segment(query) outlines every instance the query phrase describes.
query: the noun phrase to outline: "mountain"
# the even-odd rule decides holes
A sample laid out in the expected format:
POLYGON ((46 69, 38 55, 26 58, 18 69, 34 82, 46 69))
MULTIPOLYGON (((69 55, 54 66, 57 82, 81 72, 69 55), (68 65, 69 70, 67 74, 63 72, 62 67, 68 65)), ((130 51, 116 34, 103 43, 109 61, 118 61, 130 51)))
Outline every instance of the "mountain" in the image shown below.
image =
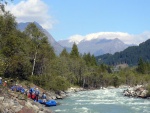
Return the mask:
POLYGON ((84 38, 82 40, 81 38, 79 42, 79 40, 75 40, 71 39, 58 41, 59 44, 66 48, 71 48, 74 42, 77 44, 79 52, 83 54, 85 53, 89 53, 90 51, 90 53, 96 55, 94 56, 102 55, 108 53, 114 54, 115 52, 119 52, 127 48, 130 45, 125 44, 120 40, 118 38, 114 39, 110 39, 102 38, 104 39, 99 38, 95 38, 88 40, 84 38))
MULTIPOLYGON (((46 30, 40 25, 36 22, 34 22, 37 27, 48 37, 48 40, 52 47, 53 47, 56 54, 59 55, 63 49, 63 47, 57 42, 55 40, 50 33, 46 30)), ((24 31, 25 29, 31 22, 28 22, 24 23, 18 23, 17 28, 18 29, 21 31, 24 31)))
POLYGON ((131 66, 137 65, 140 58, 141 58, 145 61, 146 61, 150 62, 150 39, 148 39, 148 40, 140 44, 138 45, 140 46, 132 46, 127 48, 123 51, 115 53, 114 55, 110 54, 106 54, 99 56, 96 57, 98 63, 103 63, 111 65, 121 64, 125 63, 131 66))

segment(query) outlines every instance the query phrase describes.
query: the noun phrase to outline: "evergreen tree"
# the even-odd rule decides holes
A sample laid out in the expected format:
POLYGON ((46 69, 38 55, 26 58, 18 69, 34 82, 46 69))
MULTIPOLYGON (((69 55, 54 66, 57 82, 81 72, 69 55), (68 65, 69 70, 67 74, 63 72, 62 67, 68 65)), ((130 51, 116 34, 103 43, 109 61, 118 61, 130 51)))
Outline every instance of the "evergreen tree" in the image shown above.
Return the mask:
POLYGON ((90 54, 91 53, 85 54, 87 53, 84 53, 83 57, 84 61, 85 59, 86 65, 91 66, 96 66, 97 64, 95 56, 90 54))
POLYGON ((143 58, 140 58, 137 69, 137 71, 143 74, 145 73, 145 64, 143 60, 141 59, 143 58))
POLYGON ((79 58, 79 54, 77 45, 76 44, 75 42, 72 47, 72 49, 70 54, 71 58, 79 58))
POLYGON ((61 53, 60 52, 60 57, 65 56, 63 57, 68 57, 69 55, 69 54, 66 49, 65 47, 61 53))
POLYGON ((97 64, 96 59, 94 55, 92 55, 91 58, 92 66, 96 66, 97 64))

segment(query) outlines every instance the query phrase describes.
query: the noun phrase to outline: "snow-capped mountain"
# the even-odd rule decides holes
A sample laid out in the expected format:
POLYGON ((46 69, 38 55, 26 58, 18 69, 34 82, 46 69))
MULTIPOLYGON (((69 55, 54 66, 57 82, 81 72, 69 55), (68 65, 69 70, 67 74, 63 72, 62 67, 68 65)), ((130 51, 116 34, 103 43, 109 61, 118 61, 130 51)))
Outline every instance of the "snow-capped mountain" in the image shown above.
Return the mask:
MULTIPOLYGON (((95 33, 84 36, 79 35, 75 35, 66 40, 62 40, 57 42, 55 40, 49 32, 44 29, 36 22, 34 22, 37 26, 48 38, 49 42, 54 49, 55 53, 58 55, 60 54, 64 47, 70 52, 73 44, 76 43, 78 47, 79 52, 83 54, 91 52, 90 53, 95 55, 96 56, 101 55, 106 53, 110 53, 112 54, 116 52, 119 52, 127 48, 129 45, 126 44, 121 41, 118 37, 124 37, 122 38, 128 37, 128 34, 124 33, 116 32, 118 33, 110 32, 105 32, 95 33)), ((24 23, 19 23, 17 27, 19 30, 24 31, 28 24, 32 23, 31 22, 28 22, 24 23)))
POLYGON ((96 56, 101 55, 107 53, 115 54, 113 53, 118 52, 119 52, 127 48, 130 45, 128 45, 124 43, 119 39, 117 38, 113 38, 115 37, 119 37, 119 35, 123 36, 124 34, 123 35, 118 33, 117 35, 109 33, 106 33, 104 38, 103 36, 102 38, 101 34, 96 35, 92 34, 88 35, 84 37, 83 37, 79 35, 74 36, 68 39, 69 40, 64 40, 58 41, 59 44, 66 48, 72 48, 73 43, 76 43, 78 47, 79 52, 83 54, 85 53, 89 53, 90 51, 90 53, 95 55, 96 56))

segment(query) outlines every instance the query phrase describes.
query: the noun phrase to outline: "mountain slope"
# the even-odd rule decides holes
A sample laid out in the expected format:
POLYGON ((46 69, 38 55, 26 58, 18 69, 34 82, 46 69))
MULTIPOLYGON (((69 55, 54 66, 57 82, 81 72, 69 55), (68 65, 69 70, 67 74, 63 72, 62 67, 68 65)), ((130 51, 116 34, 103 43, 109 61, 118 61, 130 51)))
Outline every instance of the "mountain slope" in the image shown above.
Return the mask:
MULTIPOLYGON (((41 27, 43 26, 41 26, 36 22, 34 22, 37 27, 48 37, 48 40, 52 47, 53 47, 56 54, 59 55, 63 49, 63 47, 58 43, 57 43, 50 33, 46 30, 41 27)), ((27 22, 25 23, 19 23, 17 27, 17 29, 21 30, 19 31, 24 31, 25 29, 31 22, 27 22)))
MULTIPOLYGON (((116 38, 117 39, 109 39, 103 38, 104 39, 94 38, 90 40, 83 39, 78 42, 77 43, 78 49, 80 53, 85 54, 83 53, 87 53, 91 52, 90 53, 95 55, 96 56, 108 53, 115 54, 113 53, 121 51, 128 47, 129 46, 125 44, 120 40, 116 38)), ((59 44, 66 48, 71 48, 74 42, 73 41, 69 39, 70 40, 64 40, 58 41, 59 44)))
POLYGON ((142 43, 138 46, 135 46, 129 47, 123 51, 122 52, 118 52, 113 55, 109 54, 102 55, 97 57, 96 58, 99 63, 105 63, 110 65, 114 65, 123 63, 127 63, 127 64, 132 66, 133 65, 137 65, 140 58, 141 58, 145 61, 150 61, 150 39, 142 43))

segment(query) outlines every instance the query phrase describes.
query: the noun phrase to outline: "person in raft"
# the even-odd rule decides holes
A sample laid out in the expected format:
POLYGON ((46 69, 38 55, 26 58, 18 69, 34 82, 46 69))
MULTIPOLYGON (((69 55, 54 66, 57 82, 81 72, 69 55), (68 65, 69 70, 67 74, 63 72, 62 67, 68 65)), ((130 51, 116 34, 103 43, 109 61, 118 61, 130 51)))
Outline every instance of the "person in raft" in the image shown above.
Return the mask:
POLYGON ((5 81, 3 85, 5 87, 7 87, 7 81, 5 81))
POLYGON ((43 91, 42 98, 43 103, 47 102, 46 101, 46 95, 43 91))
POLYGON ((39 93, 40 93, 38 89, 39 88, 36 88, 35 93, 35 101, 38 102, 39 93))
POLYGON ((32 95, 34 92, 34 88, 30 88, 29 92, 30 94, 30 98, 33 99, 32 96, 32 95))
POLYGON ((2 85, 2 77, 0 77, 0 85, 2 85))

